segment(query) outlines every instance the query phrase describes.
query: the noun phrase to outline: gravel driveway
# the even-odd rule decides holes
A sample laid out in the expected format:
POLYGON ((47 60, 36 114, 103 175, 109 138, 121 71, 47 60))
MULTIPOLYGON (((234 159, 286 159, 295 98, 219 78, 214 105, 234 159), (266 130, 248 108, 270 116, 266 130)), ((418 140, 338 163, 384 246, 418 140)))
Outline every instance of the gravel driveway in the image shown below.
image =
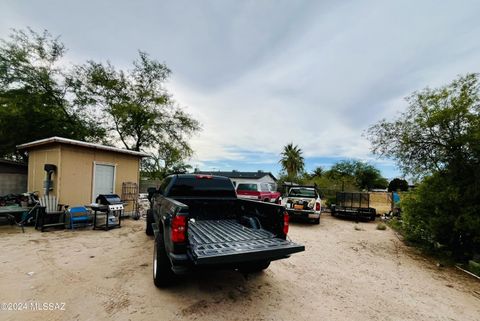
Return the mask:
POLYGON ((126 220, 124 227, 109 232, 88 230, 37 232, 30 228, 24 235, 19 228, 0 226, 0 269, 0 302, 25 303, 60 303, 53 310, 31 311, 0 311, 1 320, 232 320, 480 320, 480 282, 452 268, 437 268, 435 262, 418 255, 415 250, 405 246, 390 229, 383 231, 376 230, 376 223, 359 223, 360 230, 354 229, 355 223, 323 215, 319 226, 292 222, 289 237, 306 246, 306 251, 293 256, 289 259, 273 262, 266 272, 248 276, 232 271, 201 271, 190 274, 169 289, 159 290, 153 284, 151 276, 151 261, 153 242, 144 232, 144 221, 126 220))

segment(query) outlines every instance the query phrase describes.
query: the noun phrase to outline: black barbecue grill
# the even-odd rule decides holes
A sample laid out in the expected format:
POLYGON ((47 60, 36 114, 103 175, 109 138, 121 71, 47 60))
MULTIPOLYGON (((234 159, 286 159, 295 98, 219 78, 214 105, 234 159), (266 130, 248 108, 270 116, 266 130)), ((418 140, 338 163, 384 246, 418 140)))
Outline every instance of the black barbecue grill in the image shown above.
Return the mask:
POLYGON ((96 203, 91 205, 91 207, 94 212, 94 229, 99 228, 103 229, 108 230, 112 228, 121 227, 121 219, 124 213, 124 205, 120 198, 117 194, 100 194, 96 199, 96 203))

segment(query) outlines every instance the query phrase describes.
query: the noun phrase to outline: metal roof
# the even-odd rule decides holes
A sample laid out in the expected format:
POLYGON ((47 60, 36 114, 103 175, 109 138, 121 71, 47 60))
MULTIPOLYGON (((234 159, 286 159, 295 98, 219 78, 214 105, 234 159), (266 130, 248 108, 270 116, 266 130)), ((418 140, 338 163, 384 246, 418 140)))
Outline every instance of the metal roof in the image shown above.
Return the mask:
POLYGON ((16 166, 21 167, 27 167, 28 165, 26 163, 20 162, 4 159, 0 159, 0 164, 16 166))
POLYGON ((40 146, 57 143, 58 144, 63 144, 76 146, 113 152, 127 154, 140 157, 148 157, 149 155, 145 153, 141 152, 128 150, 120 148, 91 143, 60 137, 52 137, 31 142, 19 145, 17 145, 17 149, 31 149, 35 147, 40 146))

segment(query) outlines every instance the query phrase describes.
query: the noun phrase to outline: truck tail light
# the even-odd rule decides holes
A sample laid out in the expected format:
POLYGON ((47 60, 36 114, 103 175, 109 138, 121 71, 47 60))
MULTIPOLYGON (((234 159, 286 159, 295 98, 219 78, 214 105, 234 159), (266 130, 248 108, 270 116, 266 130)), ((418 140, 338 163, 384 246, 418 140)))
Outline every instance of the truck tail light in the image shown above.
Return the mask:
POLYGON ((321 204, 320 203, 316 203, 315 207, 315 211, 320 211, 321 207, 321 204))
POLYGON ((288 212, 284 212, 283 223, 283 231, 285 235, 287 235, 289 230, 289 216, 288 212))
POLYGON ((172 218, 171 227, 171 238, 172 242, 177 243, 185 242, 186 238, 186 216, 176 216, 172 218))

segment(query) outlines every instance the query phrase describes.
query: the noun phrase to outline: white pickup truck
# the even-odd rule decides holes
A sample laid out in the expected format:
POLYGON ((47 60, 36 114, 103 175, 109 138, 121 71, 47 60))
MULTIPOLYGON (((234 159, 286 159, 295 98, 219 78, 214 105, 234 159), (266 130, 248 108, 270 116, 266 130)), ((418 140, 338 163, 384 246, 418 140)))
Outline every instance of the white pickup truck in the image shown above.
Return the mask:
POLYGON ((287 187, 287 195, 283 198, 282 203, 285 207, 290 216, 295 217, 301 217, 307 219, 312 222, 316 224, 320 223, 321 204, 321 200, 319 195, 315 188, 316 187, 308 186, 293 185, 287 187))

